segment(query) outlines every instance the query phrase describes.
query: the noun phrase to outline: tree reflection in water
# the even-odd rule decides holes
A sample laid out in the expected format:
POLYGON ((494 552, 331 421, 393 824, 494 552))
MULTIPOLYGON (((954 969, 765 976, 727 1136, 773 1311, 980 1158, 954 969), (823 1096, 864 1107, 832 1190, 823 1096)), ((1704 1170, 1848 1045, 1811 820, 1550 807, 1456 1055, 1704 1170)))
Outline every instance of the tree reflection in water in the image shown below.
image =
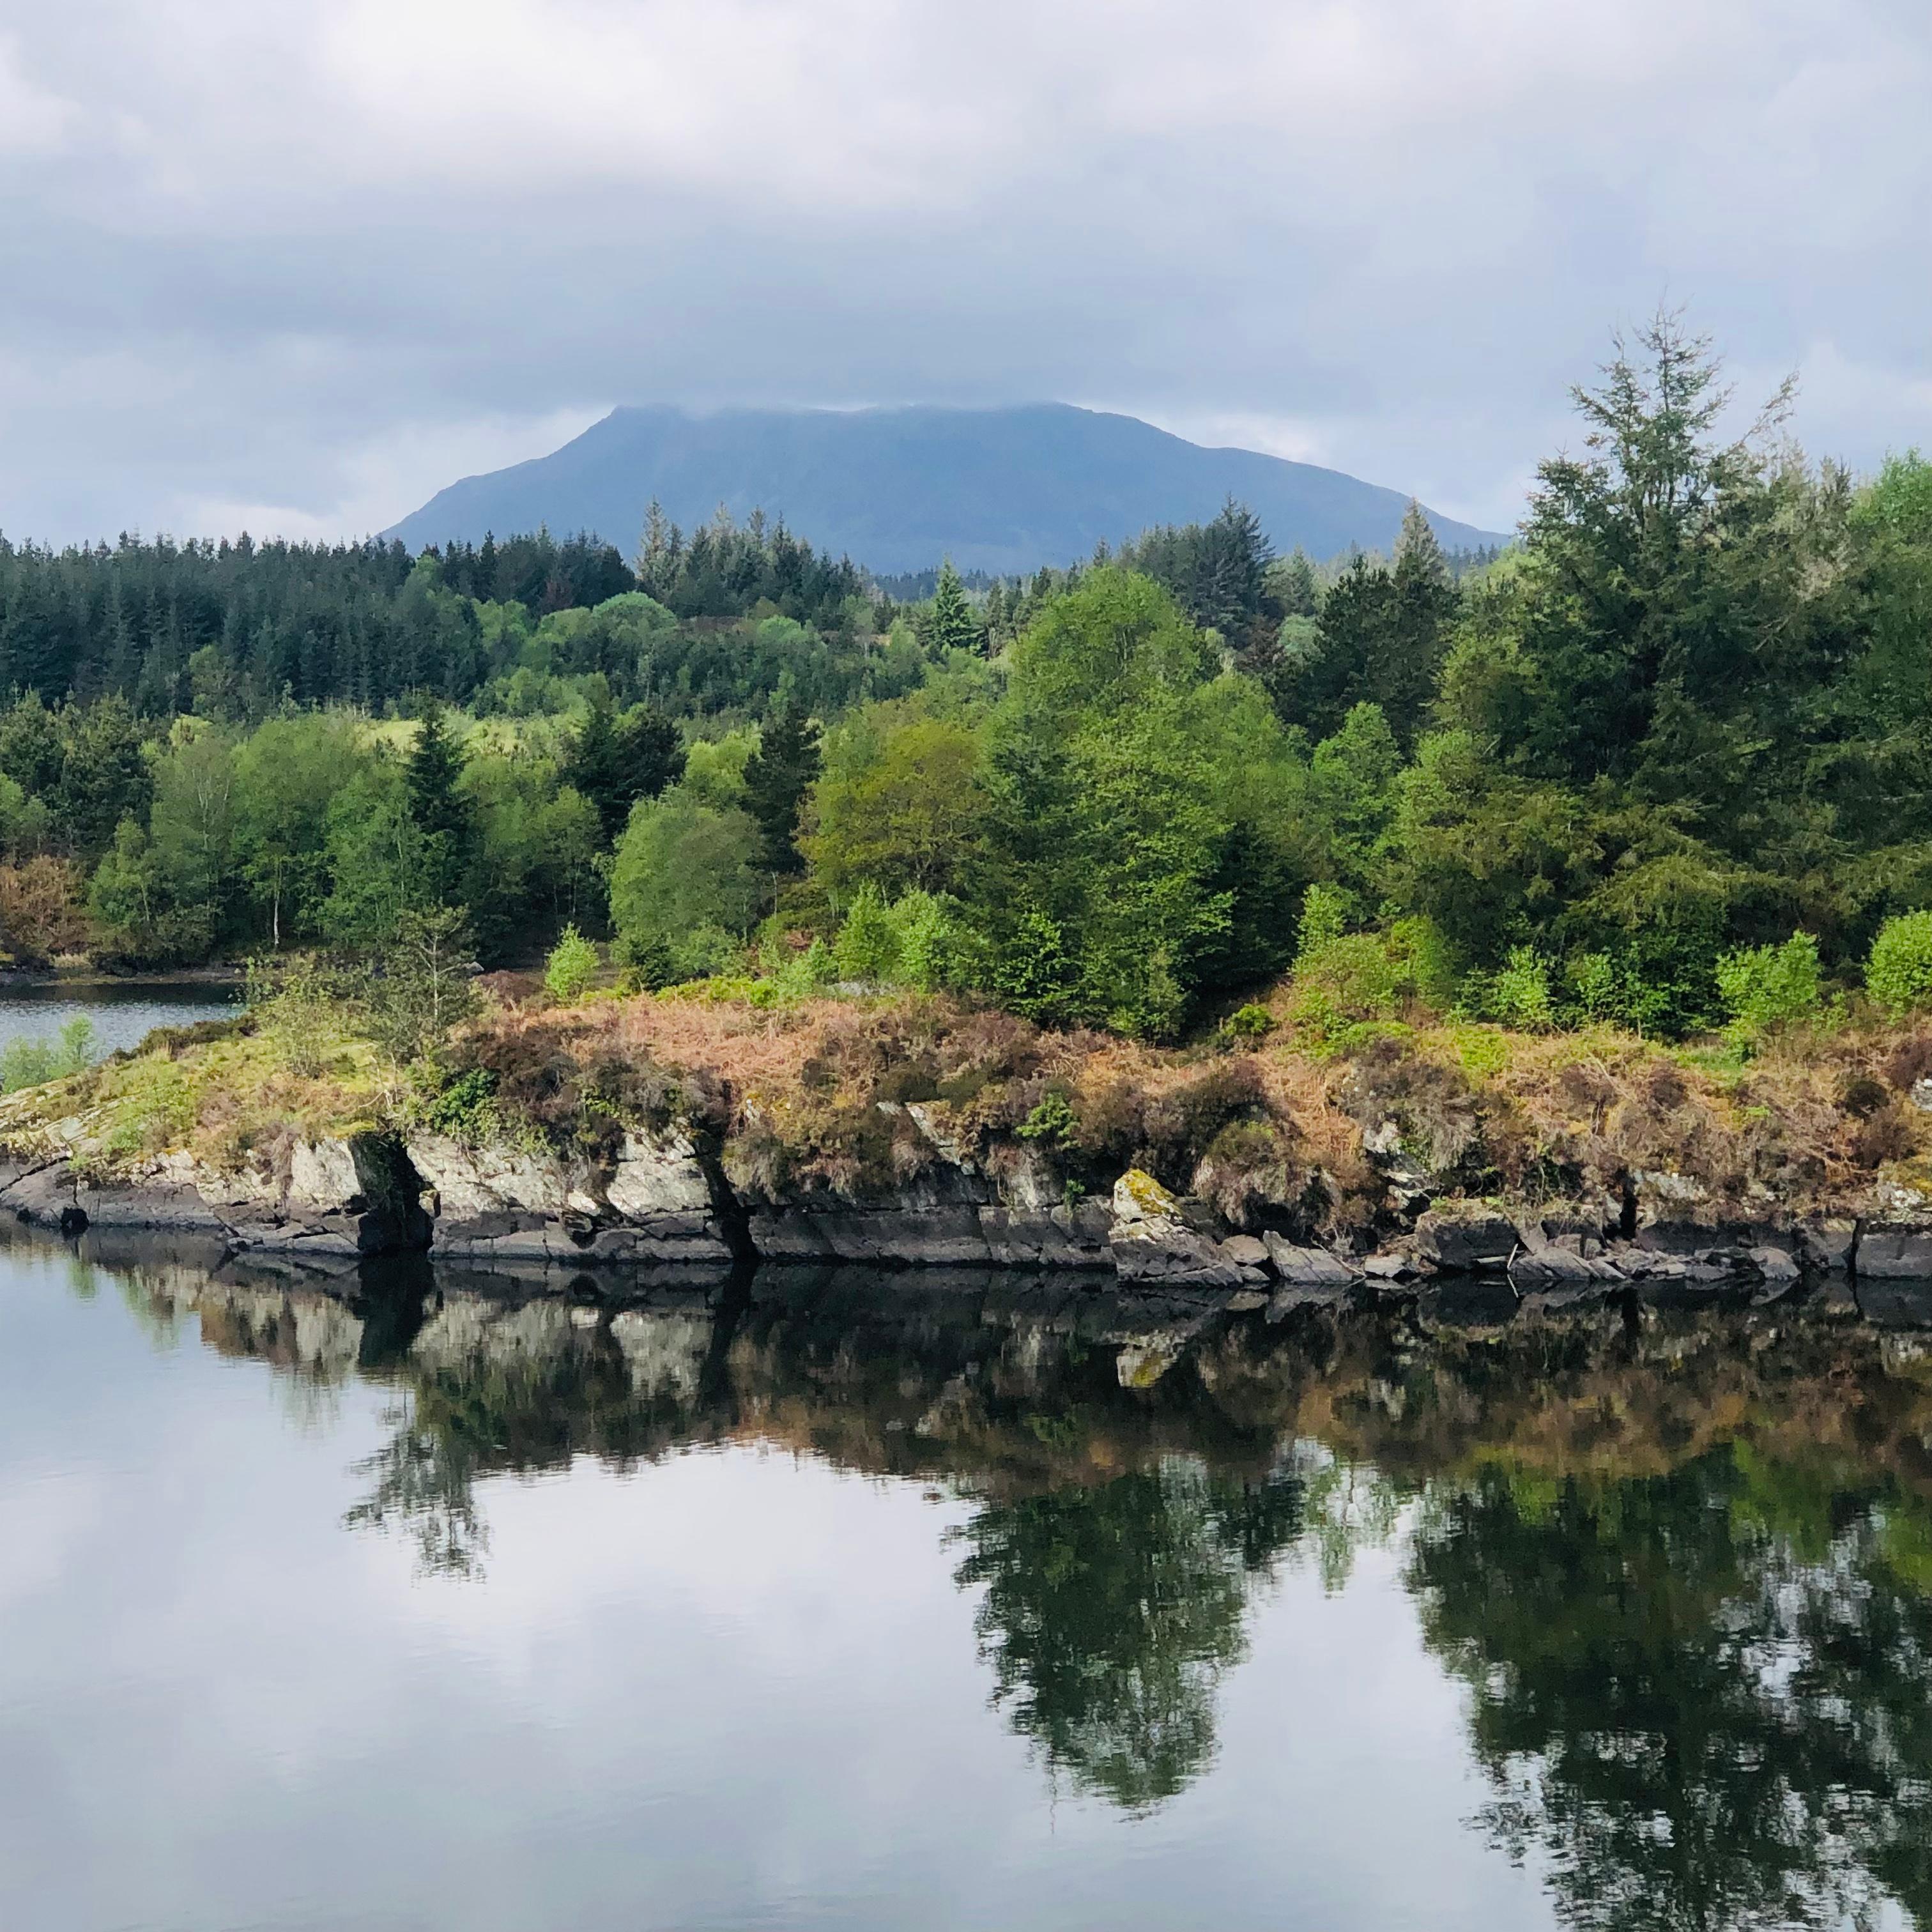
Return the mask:
POLYGON ((1245 1655, 1244 1615, 1250 1585, 1304 1529, 1306 1497, 1298 1474, 1252 1484, 1210 1476, 1196 1460, 1170 1456, 1151 1470, 983 1508, 958 1534, 970 1552, 956 1573, 959 1583, 986 1592, 976 1622, 982 1653, 995 1672, 994 1698, 1051 1766, 1130 1810, 1144 1810, 1177 1794, 1208 1766, 1214 1755, 1216 1700, 1222 1674, 1245 1655))
POLYGON ((1892 1488, 1861 1493, 1820 1474, 1726 1448, 1654 1478, 1541 1481, 1492 1467, 1472 1483, 1432 1484, 1415 1538, 1412 1572, 1429 1642, 1472 1685, 1475 1754, 1498 1793, 1484 1816, 1498 1843, 1518 1858, 1538 1856, 1568 1922, 1603 1932, 1694 1932, 1870 1924, 1888 1892, 1923 1924, 1932 1922, 1932 1611, 1925 1593, 1925 1513, 1892 1488))
POLYGON ((141 1277, 160 1336, 192 1308, 206 1344, 326 1382, 361 1373, 397 1390, 388 1443, 362 1467, 372 1486, 349 1521, 403 1530, 428 1567, 474 1575, 487 1546, 477 1480, 592 1454, 621 1466, 699 1442, 772 1442, 853 1469, 950 1485, 972 1504, 958 1535, 959 1585, 981 1592, 976 1630, 998 1704, 1048 1771, 1135 1813, 1172 1799, 1213 1762, 1216 1722, 1258 1586, 1304 1557, 1336 1588, 1360 1547, 1400 1532, 1426 1642, 1469 1688, 1472 1747, 1495 1792, 1480 1820, 1503 1848, 1544 1872, 1562 1916, 1589 1932, 1728 1932, 1876 1922, 1890 1901, 1932 1928, 1932 1379, 1926 1352, 1852 1323, 1770 1318, 1545 1320, 1459 1329, 1366 1311, 1286 1331, 1235 1323, 1198 1330, 1154 1388, 1119 1386, 1120 1319, 1093 1296, 1036 1312, 998 1283, 974 1292, 841 1280, 761 1288, 733 1315, 691 1298, 629 1310, 439 1293, 422 1328, 278 1286, 220 1284, 184 1267, 141 1277))

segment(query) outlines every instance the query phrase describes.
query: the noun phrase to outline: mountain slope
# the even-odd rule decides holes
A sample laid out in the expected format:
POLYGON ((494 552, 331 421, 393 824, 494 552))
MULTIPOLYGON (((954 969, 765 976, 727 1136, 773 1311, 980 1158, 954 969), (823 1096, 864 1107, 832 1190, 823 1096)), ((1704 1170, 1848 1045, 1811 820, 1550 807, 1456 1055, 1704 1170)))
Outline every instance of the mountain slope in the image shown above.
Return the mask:
MULTIPOLYGON (((1084 559, 1101 539, 1115 543, 1151 525, 1210 518, 1230 494, 1252 507, 1280 550, 1299 545, 1318 560, 1355 546, 1386 550, 1394 542, 1407 498, 1332 470, 1234 448, 1207 449, 1131 418, 1052 404, 978 410, 922 406, 856 410, 736 410, 699 414, 664 406, 621 408, 550 455, 454 484, 386 532, 412 547, 548 527, 560 535, 589 530, 630 552, 652 498, 687 529, 723 504, 740 520, 758 507, 818 545, 884 574, 924 569, 949 555, 959 568, 1009 574, 1084 559)), ((1498 541, 1495 535, 1430 514, 1438 536, 1450 548, 1498 541)))

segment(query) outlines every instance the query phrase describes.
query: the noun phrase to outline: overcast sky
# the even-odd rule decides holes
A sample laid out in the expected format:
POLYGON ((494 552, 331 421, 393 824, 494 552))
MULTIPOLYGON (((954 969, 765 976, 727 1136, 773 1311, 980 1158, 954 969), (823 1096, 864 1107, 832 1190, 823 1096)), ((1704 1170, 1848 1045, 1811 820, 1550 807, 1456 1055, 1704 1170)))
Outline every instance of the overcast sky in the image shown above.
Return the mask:
POLYGON ((549 450, 616 403, 1066 400, 1128 410, 1190 435, 1330 464, 1490 527, 1513 523, 1536 459, 1571 435, 1564 389, 1603 359, 1612 326, 1678 302, 1723 346, 1743 393, 1800 370, 1802 440, 1863 467, 1932 432, 1932 7, 1911 0, 0 0, 0 530, 51 540, 142 532, 356 534, 389 523, 454 477, 549 450))

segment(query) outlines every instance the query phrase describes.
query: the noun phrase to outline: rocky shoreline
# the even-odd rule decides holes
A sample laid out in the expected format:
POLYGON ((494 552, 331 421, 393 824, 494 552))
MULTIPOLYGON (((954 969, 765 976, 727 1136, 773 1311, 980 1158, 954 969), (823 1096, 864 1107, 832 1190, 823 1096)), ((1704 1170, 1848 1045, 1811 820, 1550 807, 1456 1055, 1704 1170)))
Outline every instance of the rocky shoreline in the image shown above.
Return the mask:
POLYGON ((504 1142, 470 1144, 437 1134, 292 1138, 229 1173, 174 1153, 110 1172, 55 1142, 42 1156, 0 1161, 0 1208, 22 1222, 72 1235, 95 1228, 211 1238, 232 1253, 312 1256, 325 1264, 404 1253, 484 1267, 502 1262, 585 1268, 766 1263, 854 1264, 890 1268, 978 1267, 1073 1273, 1095 1284, 1228 1299, 1276 1315, 1438 1277, 1488 1282, 1518 1301, 1551 1307, 1721 1292, 1768 1302, 1799 1294, 1850 1297, 1852 1286, 1932 1278, 1932 1221, 1916 1194, 1872 1213, 1743 1220, 1724 1215, 1677 1176, 1642 1173, 1616 1198, 1523 1204, 1439 1194, 1392 1148, 1380 1162, 1388 1198, 1371 1234, 1353 1246, 1322 1244, 1304 1228, 1233 1228, 1204 1201, 1175 1196, 1137 1168, 1120 1174, 1108 1194, 1076 1195, 1044 1159, 1023 1160, 994 1174, 965 1159, 944 1160, 896 1187, 855 1199, 824 1190, 773 1191, 728 1172, 724 1149, 676 1130, 654 1136, 630 1132, 602 1164, 504 1142))

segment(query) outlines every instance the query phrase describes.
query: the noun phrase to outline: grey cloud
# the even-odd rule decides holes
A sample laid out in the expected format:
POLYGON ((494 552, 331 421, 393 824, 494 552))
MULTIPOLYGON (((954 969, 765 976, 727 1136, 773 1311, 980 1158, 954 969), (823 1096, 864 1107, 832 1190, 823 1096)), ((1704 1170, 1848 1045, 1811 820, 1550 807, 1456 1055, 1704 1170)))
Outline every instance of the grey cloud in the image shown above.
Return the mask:
POLYGON ((1534 462, 1568 433, 1563 389, 1602 359, 1610 326, 1677 299, 1723 343, 1748 386, 1809 365, 1800 434, 1859 465, 1932 433, 1932 377, 1922 320, 1932 297, 1932 140, 1923 113, 1932 23, 1903 0, 1633 0, 1618 9, 1551 8, 1542 0, 1245 0, 932 10, 910 0, 814 0, 779 11, 729 0, 701 9, 644 0, 398 0, 374 6, 74 0, 0 26, 0 528, 58 539, 249 512, 303 531, 386 523, 465 466, 536 453, 560 426, 622 400, 855 401, 1068 398, 1177 422, 1260 422, 1304 452, 1490 525, 1511 520, 1534 462))

